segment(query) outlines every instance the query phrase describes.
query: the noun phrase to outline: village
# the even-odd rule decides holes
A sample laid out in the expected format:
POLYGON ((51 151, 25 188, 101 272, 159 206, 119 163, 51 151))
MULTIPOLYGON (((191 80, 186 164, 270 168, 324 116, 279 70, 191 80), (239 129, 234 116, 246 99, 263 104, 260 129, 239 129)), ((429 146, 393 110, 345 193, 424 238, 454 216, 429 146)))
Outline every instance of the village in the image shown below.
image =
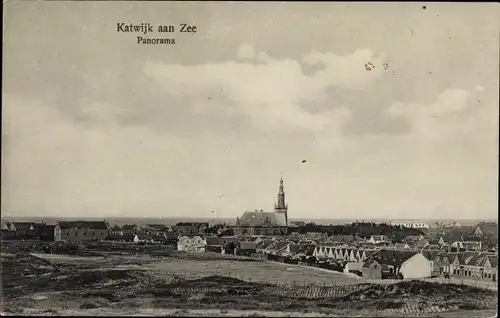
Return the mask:
POLYGON ((394 221, 387 223, 357 222, 327 225, 289 219, 283 182, 281 178, 274 211, 268 212, 261 209, 245 212, 232 223, 186 221, 173 224, 110 224, 109 220, 60 220, 50 224, 44 221, 11 221, 2 219, 1 228, 2 258, 2 287, 5 292, 4 311, 15 314, 69 314, 76 310, 91 315, 122 310, 124 315, 154 310, 163 315, 186 315, 188 310, 208 310, 215 315, 247 315, 248 310, 265 310, 257 315, 266 315, 277 311, 298 316, 308 313, 379 316, 396 315, 430 315, 443 312, 458 313, 475 310, 490 314, 497 303, 498 255, 498 227, 496 222, 479 222, 474 225, 429 223, 422 221, 394 221))
POLYGON ((112 226, 106 221, 61 221, 51 225, 41 222, 10 222, 2 220, 2 241, 35 241, 71 244, 100 243, 112 246, 137 244, 144 245, 169 246, 179 252, 198 253, 228 254, 275 262, 315 267, 358 276, 370 280, 393 279, 423 279, 432 278, 459 279, 463 282, 473 283, 477 281, 496 282, 498 278, 498 225, 493 222, 482 222, 473 226, 429 226, 423 222, 409 223, 378 224, 363 222, 332 226, 326 226, 302 222, 289 222, 283 183, 281 178, 275 212, 266 212, 262 210, 248 211, 238 218, 234 226, 201 222, 181 222, 172 226, 157 224, 112 226))

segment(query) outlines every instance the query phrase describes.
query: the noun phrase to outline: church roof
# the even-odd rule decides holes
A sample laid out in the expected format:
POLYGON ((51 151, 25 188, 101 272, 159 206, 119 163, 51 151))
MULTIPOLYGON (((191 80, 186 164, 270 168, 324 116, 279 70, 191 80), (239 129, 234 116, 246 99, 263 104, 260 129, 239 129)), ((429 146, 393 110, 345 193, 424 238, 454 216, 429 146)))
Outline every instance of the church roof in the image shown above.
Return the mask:
POLYGON ((280 213, 272 212, 267 212, 256 211, 252 212, 245 212, 242 216, 239 221, 239 226, 248 226, 252 227, 263 226, 279 226, 281 227, 286 226, 286 222, 285 215, 280 213))

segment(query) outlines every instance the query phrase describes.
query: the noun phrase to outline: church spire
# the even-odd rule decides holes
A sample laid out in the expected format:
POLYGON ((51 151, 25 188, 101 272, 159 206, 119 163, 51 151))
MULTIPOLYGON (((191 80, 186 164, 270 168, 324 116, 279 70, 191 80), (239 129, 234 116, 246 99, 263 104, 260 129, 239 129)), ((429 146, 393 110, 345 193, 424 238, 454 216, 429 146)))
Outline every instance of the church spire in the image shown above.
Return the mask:
POLYGON ((288 225, 287 218, 287 209, 288 207, 285 200, 284 186, 282 177, 281 175, 277 199, 277 203, 275 206, 275 212, 278 213, 283 213, 285 216, 286 222, 288 225))

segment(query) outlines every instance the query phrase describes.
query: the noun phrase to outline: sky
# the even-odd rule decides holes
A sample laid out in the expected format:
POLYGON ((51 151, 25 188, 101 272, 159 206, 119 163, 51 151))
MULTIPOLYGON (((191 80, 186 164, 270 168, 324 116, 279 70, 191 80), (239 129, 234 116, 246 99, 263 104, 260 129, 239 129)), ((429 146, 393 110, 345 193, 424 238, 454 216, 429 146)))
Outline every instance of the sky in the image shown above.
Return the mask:
POLYGON ((26 1, 4 3, 2 117, 1 215, 19 216, 114 217, 236 217, 251 209, 273 210, 281 175, 284 181, 289 218, 452 218, 498 218, 499 10, 497 3, 385 3, 344 3, 118 2, 57 2, 26 1), (137 44, 137 34, 117 32, 117 23, 144 23, 159 25, 195 24, 197 33, 151 33, 143 37, 174 38, 175 44, 137 44))

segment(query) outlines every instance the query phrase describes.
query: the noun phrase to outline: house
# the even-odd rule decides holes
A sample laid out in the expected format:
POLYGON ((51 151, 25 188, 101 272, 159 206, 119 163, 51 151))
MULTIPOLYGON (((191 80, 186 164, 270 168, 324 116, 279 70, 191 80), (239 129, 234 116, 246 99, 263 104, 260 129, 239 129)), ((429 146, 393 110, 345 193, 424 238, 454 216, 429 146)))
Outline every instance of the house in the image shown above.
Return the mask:
POLYGON ((367 275, 374 275, 373 270, 377 269, 377 277, 379 269, 381 278, 392 278, 396 277, 409 278, 422 278, 431 277, 432 267, 432 263, 421 253, 406 251, 398 251, 386 249, 382 249, 375 253, 363 263, 363 271, 366 267, 367 275))
POLYGON ((371 235, 369 242, 373 244, 378 244, 388 242, 387 236, 385 235, 371 235))
POLYGON ((11 225, 11 231, 15 232, 18 239, 32 239, 36 238, 37 234, 36 227, 36 223, 34 222, 12 222, 11 225))
POLYGON ((362 268, 362 277, 366 278, 367 279, 382 279, 382 265, 379 263, 374 259, 371 259, 364 262, 362 268))
POLYGON ((58 221, 54 229, 54 237, 55 241, 79 242, 86 241, 101 241, 105 239, 109 234, 108 226, 105 221, 58 221))
POLYGON ((193 252, 197 253, 206 251, 207 243, 205 239, 198 235, 188 236, 190 235, 184 235, 179 238, 177 245, 177 251, 193 252))
POLYGON ((217 253, 221 253, 223 249, 223 240, 216 236, 209 236, 211 237, 206 237, 206 251, 214 252, 217 253))
POLYGON ((496 281, 498 274, 498 258, 493 255, 489 255, 485 253, 480 253, 470 251, 462 253, 457 253, 453 259, 452 266, 452 275, 462 277, 485 280, 496 281))

